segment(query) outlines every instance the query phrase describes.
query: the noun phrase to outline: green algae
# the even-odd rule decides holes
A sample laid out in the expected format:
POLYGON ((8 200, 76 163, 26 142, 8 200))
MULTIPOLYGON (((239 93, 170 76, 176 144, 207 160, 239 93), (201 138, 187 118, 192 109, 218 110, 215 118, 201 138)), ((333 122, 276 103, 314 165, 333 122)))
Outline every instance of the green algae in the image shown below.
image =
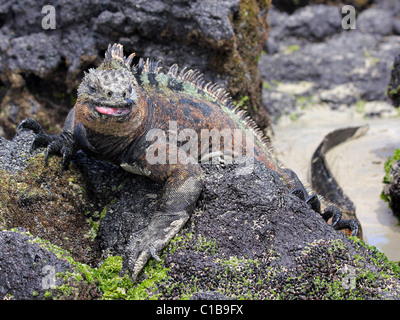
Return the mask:
POLYGON ((26 158, 26 169, 15 173, 11 173, 5 170, 0 170, 0 182, 1 186, 0 201, 0 227, 6 230, 16 226, 23 227, 34 235, 50 241, 71 251, 72 255, 79 261, 88 263, 94 258, 87 248, 93 247, 93 238, 86 236, 93 233, 84 212, 92 212, 97 209, 91 206, 91 200, 86 190, 85 182, 77 169, 72 166, 69 170, 63 172, 59 157, 50 158, 48 167, 44 165, 44 154, 39 154, 26 158))
MULTIPOLYGON (((393 164, 398 161, 400 160, 400 148, 396 150, 395 150, 392 156, 389 156, 387 160, 384 165, 385 173, 384 177, 383 178, 383 183, 385 184, 389 184, 393 181, 393 177, 390 173, 390 170, 393 164)), ((390 203, 391 202, 390 195, 385 193, 384 190, 381 193, 380 197, 385 201, 390 203)))
POLYGON ((141 279, 138 283, 134 282, 128 274, 121 271, 123 267, 123 261, 121 256, 110 256, 103 261, 100 267, 94 268, 86 264, 75 261, 69 252, 53 244, 49 241, 35 237, 30 242, 38 245, 55 254, 58 258, 66 261, 73 267, 69 271, 62 273, 58 273, 57 277, 63 281, 63 284, 48 290, 44 297, 48 299, 80 299, 88 297, 82 297, 79 291, 82 288, 96 288, 98 292, 97 298, 105 300, 126 300, 149 299, 155 299, 160 295, 153 292, 155 289, 155 283, 165 278, 168 269, 163 267, 163 262, 152 260, 145 267, 141 274, 141 279))

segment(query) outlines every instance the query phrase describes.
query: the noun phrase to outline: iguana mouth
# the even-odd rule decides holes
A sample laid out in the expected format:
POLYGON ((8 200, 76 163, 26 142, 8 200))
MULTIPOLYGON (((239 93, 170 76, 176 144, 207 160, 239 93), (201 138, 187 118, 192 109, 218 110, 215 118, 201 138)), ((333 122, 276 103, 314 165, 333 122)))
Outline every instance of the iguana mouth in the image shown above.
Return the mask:
POLYGON ((95 106, 96 111, 100 113, 101 114, 116 116, 122 116, 127 114, 133 109, 130 107, 126 107, 116 108, 101 106, 95 106))

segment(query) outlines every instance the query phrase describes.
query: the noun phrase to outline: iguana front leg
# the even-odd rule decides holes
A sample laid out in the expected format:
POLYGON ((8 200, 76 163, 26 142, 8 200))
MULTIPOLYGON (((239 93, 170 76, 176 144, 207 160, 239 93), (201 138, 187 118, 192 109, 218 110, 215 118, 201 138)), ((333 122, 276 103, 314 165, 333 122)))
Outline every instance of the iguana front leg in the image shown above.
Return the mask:
POLYGON ((69 113, 65 121, 62 132, 58 135, 53 135, 45 133, 43 129, 37 121, 29 118, 21 121, 17 128, 17 132, 25 129, 33 131, 36 135, 31 144, 31 151, 41 147, 46 147, 45 163, 47 166, 49 157, 55 154, 62 154, 62 165, 63 169, 67 169, 74 154, 81 149, 92 154, 96 154, 96 151, 90 143, 86 135, 86 129, 79 121, 75 127, 75 107, 69 113))
POLYGON ((64 130, 60 135, 56 135, 46 134, 38 122, 33 119, 25 119, 18 125, 17 132, 25 129, 32 130, 36 135, 31 145, 31 151, 41 147, 47 147, 45 158, 45 163, 47 167, 48 163, 48 160, 51 155, 56 154, 62 154, 62 165, 63 169, 67 169, 69 165, 71 159, 73 155, 77 150, 72 132, 66 131, 64 130))
POLYGON ((167 169, 167 177, 162 197, 159 205, 159 209, 152 218, 148 226, 132 234, 127 248, 128 260, 127 266, 134 280, 143 268, 151 256, 158 260, 158 253, 167 246, 171 240, 182 228, 187 222, 204 185, 203 173, 201 167, 198 163, 184 165, 180 164, 172 165, 162 165, 154 170, 162 172, 167 169))

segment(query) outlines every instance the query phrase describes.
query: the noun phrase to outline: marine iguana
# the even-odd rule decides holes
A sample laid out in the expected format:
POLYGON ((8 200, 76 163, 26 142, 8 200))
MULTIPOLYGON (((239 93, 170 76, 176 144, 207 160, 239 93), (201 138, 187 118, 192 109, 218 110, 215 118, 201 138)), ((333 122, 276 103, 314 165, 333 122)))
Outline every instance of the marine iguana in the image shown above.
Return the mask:
POLYGON ((128 248, 128 268, 134 280, 150 258, 159 259, 158 254, 186 223, 201 192, 204 181, 201 164, 204 159, 215 158, 215 153, 220 158, 241 158, 246 148, 246 156, 262 163, 279 173, 291 192, 305 201, 326 220, 332 217, 332 225, 350 229, 355 236, 360 228, 355 220, 341 221, 341 212, 336 206, 330 205, 322 212, 318 196, 309 194, 295 173, 280 163, 262 132, 248 116, 234 105, 226 92, 216 84, 206 82, 198 71, 178 68, 176 64, 172 65, 166 74, 162 72, 158 62, 140 59, 137 65, 132 66, 134 52, 127 59, 123 54, 123 45, 115 44, 107 49, 104 60, 98 68, 86 71, 78 89, 77 102, 66 118, 62 133, 58 135, 48 135, 34 119, 25 119, 19 125, 17 130, 29 129, 34 131, 36 135, 30 148, 47 147, 45 159, 46 166, 49 156, 61 153, 63 168, 67 168, 72 157, 79 149, 96 158, 121 166, 126 171, 145 176, 164 183, 163 193, 158 208, 147 227, 132 234, 128 248), (205 133, 209 133, 200 145, 192 143, 205 133), (231 147, 221 151, 222 140, 231 147), (219 142, 215 143, 215 134, 219 142))

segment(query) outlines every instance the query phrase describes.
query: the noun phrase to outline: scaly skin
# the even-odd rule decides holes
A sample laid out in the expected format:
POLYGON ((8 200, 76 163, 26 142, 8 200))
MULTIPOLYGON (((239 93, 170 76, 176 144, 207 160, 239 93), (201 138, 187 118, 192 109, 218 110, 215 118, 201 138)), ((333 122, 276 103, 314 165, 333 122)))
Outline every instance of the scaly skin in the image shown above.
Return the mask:
MULTIPOLYGON (((117 165, 130 172, 146 176, 164 183, 164 191, 158 208, 147 227, 131 235, 128 250, 128 267, 134 280, 151 256, 158 259, 157 255, 186 223, 201 192, 203 185, 203 171, 199 163, 214 151, 219 157, 228 160, 230 155, 236 159, 246 154, 248 158, 253 156, 255 161, 261 161, 271 169, 277 171, 294 194, 308 202, 312 208, 322 214, 319 201, 316 196, 309 196, 306 190, 293 171, 283 168, 266 141, 261 132, 244 113, 234 107, 225 91, 211 83, 206 84, 198 72, 184 69, 179 72, 176 65, 171 66, 167 74, 161 73, 156 62, 140 60, 137 66, 130 68, 134 53, 127 58, 123 57, 122 45, 115 44, 107 49, 104 61, 98 68, 89 70, 78 89, 78 98, 76 104, 69 114, 65 122, 62 135, 46 135, 38 123, 30 118, 25 120, 19 125, 19 129, 33 129, 37 135, 31 147, 47 146, 46 161, 50 155, 60 152, 63 156, 63 167, 67 167, 70 159, 77 150, 81 149, 90 155, 117 165), (232 152, 221 144, 207 138, 190 149, 191 143, 210 133, 229 133, 223 141, 230 144, 232 152), (231 147, 241 146, 242 150, 231 147), (197 138, 192 140, 187 135, 197 138), (166 155, 165 162, 161 156, 166 155)), ((322 216, 326 220, 333 216, 334 224, 339 223, 341 212, 328 207, 322 216)), ((340 226, 352 228, 353 232, 357 233, 358 227, 341 221, 340 226)))

